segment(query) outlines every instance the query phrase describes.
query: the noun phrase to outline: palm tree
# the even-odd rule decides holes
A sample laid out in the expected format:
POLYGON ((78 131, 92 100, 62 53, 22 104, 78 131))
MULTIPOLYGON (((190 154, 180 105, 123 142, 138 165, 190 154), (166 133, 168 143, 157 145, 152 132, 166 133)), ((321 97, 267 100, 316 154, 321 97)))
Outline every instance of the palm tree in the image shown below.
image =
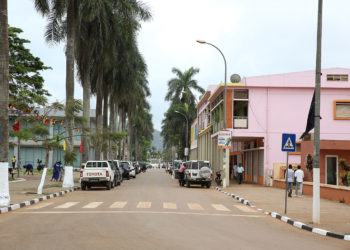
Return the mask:
MULTIPOLYGON (((8 21, 7 0, 0 0, 0 90, 0 129, 1 127, 0 136, 0 167, 2 173, 7 172, 8 163, 9 139, 9 122, 8 109, 9 87, 9 54, 8 31, 8 21)), ((0 206, 5 206, 9 205, 10 201, 8 186, 7 184, 7 190, 2 189, 0 191, 2 194, 0 198, 0 206)), ((8 182, 7 175, 0 175, 2 176, 6 176, 6 178, 1 178, 0 182, 8 182)))
MULTIPOLYGON (((73 152, 73 118, 69 115, 74 108, 74 61, 75 56, 74 52, 75 36, 75 21, 80 0, 34 0, 36 9, 39 12, 44 16, 47 16, 49 21, 45 35, 47 42, 60 42, 66 36, 66 129, 67 137, 70 138, 67 142, 67 152, 73 152), (64 14, 67 17, 64 19, 64 14)), ((72 164, 72 162, 67 164, 72 164)))
POLYGON ((183 101, 189 105, 194 105, 195 97, 191 90, 196 90, 202 94, 206 91, 201 87, 199 86, 197 80, 192 78, 198 73, 199 73, 199 69, 191 67, 183 72, 176 68, 173 68, 172 71, 176 76, 175 78, 171 79, 168 83, 168 91, 165 98, 166 101, 170 101, 173 103, 178 103, 181 101, 180 96, 184 96, 183 101))

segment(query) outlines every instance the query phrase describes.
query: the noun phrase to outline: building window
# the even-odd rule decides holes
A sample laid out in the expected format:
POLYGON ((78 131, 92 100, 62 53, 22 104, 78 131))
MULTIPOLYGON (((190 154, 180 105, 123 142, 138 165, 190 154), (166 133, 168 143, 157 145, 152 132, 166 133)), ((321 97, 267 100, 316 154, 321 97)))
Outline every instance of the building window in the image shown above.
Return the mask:
POLYGON ((350 100, 340 100, 338 101, 334 101, 334 119, 350 119, 350 100))
POLYGON ((233 105, 233 128, 238 129, 247 129, 248 127, 248 111, 249 103, 248 101, 249 97, 249 93, 248 89, 236 89, 235 88, 233 98, 234 96, 233 105))
POLYGON ((329 74, 328 76, 327 74, 327 81, 346 81, 347 83, 348 79, 348 75, 346 74, 341 74, 333 75, 329 74))

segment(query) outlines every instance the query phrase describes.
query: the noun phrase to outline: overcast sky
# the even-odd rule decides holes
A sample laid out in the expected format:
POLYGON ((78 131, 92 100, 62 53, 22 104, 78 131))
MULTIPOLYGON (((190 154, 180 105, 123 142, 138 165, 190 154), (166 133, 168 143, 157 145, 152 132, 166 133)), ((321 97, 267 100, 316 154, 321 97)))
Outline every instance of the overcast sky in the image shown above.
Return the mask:
MULTIPOLYGON (((142 25, 142 29, 139 35, 139 46, 148 66, 149 76, 148 78, 152 95, 149 100, 152 106, 153 122, 156 129, 160 130, 163 116, 169 105, 164 99, 167 88, 167 83, 173 76, 171 70, 174 67, 184 70, 192 66, 201 69, 196 78, 201 86, 206 89, 209 84, 217 84, 224 81, 224 66, 222 57, 213 47, 196 43, 197 38, 214 44, 222 50, 226 57, 228 68, 228 80, 231 74, 236 73, 246 77, 251 76, 311 70, 315 67, 317 7, 318 0, 175 0, 149 0, 144 2, 150 7, 153 17, 151 21, 142 25)), ((64 44, 54 46, 46 44, 43 36, 46 22, 34 9, 33 0, 8 0, 9 14, 9 25, 23 29, 22 37, 31 40, 29 47, 34 55, 40 57, 45 64, 54 68, 43 73, 45 80, 45 87, 53 96, 51 100, 65 100, 65 67, 64 44)), ((350 0, 324 0, 322 64, 322 68, 341 67, 350 68, 350 0)), ((82 90, 76 78, 75 98, 82 98, 82 90)))

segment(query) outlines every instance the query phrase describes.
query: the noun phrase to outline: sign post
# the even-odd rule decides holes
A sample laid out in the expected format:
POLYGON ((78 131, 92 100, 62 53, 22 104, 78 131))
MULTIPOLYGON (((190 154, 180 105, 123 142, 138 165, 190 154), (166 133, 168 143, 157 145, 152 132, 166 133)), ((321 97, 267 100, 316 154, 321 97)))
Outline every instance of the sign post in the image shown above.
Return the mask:
POLYGON ((286 167, 285 176, 285 186, 286 184, 285 193, 285 208, 284 212, 286 215, 287 211, 287 199, 288 181, 288 160, 289 152, 295 152, 296 146, 296 134, 282 134, 282 147, 281 149, 282 151, 287 153, 286 167))
POLYGON ((218 139, 218 147, 219 149, 223 149, 223 169, 225 174, 223 180, 223 188, 226 188, 229 184, 229 170, 227 166, 227 159, 226 154, 227 156, 228 151, 231 147, 231 143, 232 135, 230 130, 226 130, 224 129, 220 131, 219 130, 218 139))

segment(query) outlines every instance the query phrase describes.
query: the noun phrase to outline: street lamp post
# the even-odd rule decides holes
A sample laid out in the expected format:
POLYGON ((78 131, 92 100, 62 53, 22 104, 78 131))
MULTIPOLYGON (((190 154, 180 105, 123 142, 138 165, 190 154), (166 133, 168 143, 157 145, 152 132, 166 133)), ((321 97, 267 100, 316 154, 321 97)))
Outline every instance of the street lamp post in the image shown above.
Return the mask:
POLYGON ((186 131, 185 135, 186 137, 185 148, 186 146, 185 151, 186 154, 186 149, 187 147, 187 155, 185 155, 186 159, 187 162, 187 157, 189 152, 188 151, 189 151, 188 144, 188 119, 186 115, 176 110, 175 113, 181 114, 181 115, 185 117, 186 121, 186 131))
MULTIPOLYGON (((226 116, 227 90, 227 65, 225 57, 222 51, 216 46, 203 40, 197 40, 198 43, 203 44, 207 44, 213 47, 219 51, 223 58, 224 62, 225 69, 224 82, 225 85, 224 90, 224 111, 223 120, 224 118, 223 124, 223 128, 226 129, 226 116)), ((225 187, 229 185, 229 171, 226 165, 227 155, 225 155, 229 152, 225 149, 223 149, 223 168, 225 173, 225 177, 223 180, 223 188, 227 188, 225 187)))

